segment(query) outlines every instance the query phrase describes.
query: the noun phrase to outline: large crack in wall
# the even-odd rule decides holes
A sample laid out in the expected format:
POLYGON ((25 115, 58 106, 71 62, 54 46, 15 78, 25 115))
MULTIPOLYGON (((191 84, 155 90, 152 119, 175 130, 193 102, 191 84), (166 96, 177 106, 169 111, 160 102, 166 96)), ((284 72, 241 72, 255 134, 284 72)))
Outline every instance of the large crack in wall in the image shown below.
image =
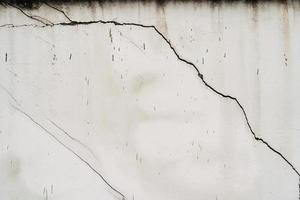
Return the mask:
MULTIPOLYGON (((22 27, 31 26, 34 28, 41 28, 59 26, 80 26, 100 23, 103 24, 112 24, 116 26, 129 26, 149 29, 159 35, 164 42, 168 45, 170 49, 175 55, 180 62, 182 62, 191 67, 195 70, 196 74, 203 84, 211 91, 215 94, 221 97, 229 100, 234 102, 239 108, 247 125, 250 132, 255 140, 263 144, 271 151, 281 158, 296 174, 300 179, 300 173, 292 163, 279 151, 274 148, 266 141, 262 138, 257 136, 253 130, 249 121, 246 111, 237 98, 228 94, 225 94, 219 91, 208 83, 205 79, 205 75, 201 73, 195 64, 181 57, 169 40, 165 37, 163 33, 158 30, 155 25, 146 25, 137 23, 125 22, 119 22, 114 20, 108 21, 103 20, 85 21, 79 21, 73 20, 62 10, 48 3, 45 4, 58 12, 62 13, 66 18, 70 22, 64 22, 54 23, 49 20, 43 18, 38 16, 34 16, 27 13, 21 8, 13 4, 7 3, 6 6, 10 6, 15 8, 19 10, 24 15, 32 20, 36 21, 42 25, 30 24, 24 24, 20 25, 8 24, 1 25, 1 28, 18 28, 22 27)), ((38 126, 51 136, 58 142, 74 154, 92 170, 114 191, 124 199, 126 198, 122 193, 110 184, 97 170, 70 148, 63 143, 58 139, 48 130, 36 121, 27 113, 22 110, 16 106, 12 106, 17 110, 23 114, 38 126)), ((1 88, 5 90, 16 103, 17 101, 5 87, 1 86, 1 88)), ((299 186, 300 189, 300 183, 299 186)))

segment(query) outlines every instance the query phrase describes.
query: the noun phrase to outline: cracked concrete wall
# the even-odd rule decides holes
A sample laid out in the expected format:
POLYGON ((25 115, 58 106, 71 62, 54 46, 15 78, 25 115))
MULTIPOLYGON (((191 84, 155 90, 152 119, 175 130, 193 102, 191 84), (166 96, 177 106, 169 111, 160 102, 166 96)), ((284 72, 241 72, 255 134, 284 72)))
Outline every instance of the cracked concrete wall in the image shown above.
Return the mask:
POLYGON ((190 2, 182 3, 170 2, 166 4, 131 2, 127 3, 42 4, 36 9, 25 9, 13 4, 3 4, 0 8, 0 54, 2 58, 0 62, 0 170, 0 199, 191 199, 299 199, 299 155, 300 84, 299 75, 300 53, 300 11, 298 3, 260 3, 256 4, 232 3, 213 5, 207 2, 197 3, 190 2))

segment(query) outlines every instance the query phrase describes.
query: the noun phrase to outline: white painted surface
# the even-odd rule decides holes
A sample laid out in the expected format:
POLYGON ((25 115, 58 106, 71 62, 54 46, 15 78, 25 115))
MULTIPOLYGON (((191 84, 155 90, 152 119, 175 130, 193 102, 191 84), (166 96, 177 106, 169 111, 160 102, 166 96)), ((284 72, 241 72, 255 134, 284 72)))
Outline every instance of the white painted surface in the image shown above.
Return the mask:
MULTIPOLYGON (((179 60, 163 38, 154 29, 137 26, 116 26, 112 24, 95 23, 90 25, 41 27, 1 27, 0 94, 0 170, 0 199, 111 199, 120 197, 91 168, 97 170, 111 185, 129 199, 299 199, 299 177, 287 162, 264 144, 255 140, 248 127, 242 111, 234 101, 222 97, 205 87, 192 67, 179 60), (90 165, 83 162, 74 153, 90 165)), ((61 7, 72 20, 87 21, 102 19, 153 25, 169 40, 180 56, 196 65, 208 83, 222 93, 236 97, 244 107, 252 127, 256 134, 282 154, 298 170, 300 166, 299 153, 300 87, 299 74, 300 30, 298 5, 260 4, 255 8, 241 4, 228 4, 215 7, 205 4, 167 4, 162 7, 151 4, 132 4, 124 4, 83 6, 77 5, 66 5, 61 7)), ((13 8, 1 8, 0 17, 1 24, 41 24, 26 17, 13 8)), ((43 17, 54 23, 69 22, 62 14, 44 5, 38 10, 26 12, 43 17)))

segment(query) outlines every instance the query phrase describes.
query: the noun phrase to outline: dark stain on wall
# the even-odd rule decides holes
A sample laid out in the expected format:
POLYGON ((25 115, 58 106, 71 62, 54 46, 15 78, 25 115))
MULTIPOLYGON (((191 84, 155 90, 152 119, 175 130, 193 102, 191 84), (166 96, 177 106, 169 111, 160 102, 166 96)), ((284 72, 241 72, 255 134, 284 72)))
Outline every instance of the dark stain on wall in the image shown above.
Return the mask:
POLYGON ((95 2, 100 4, 103 3, 121 3, 140 2, 147 3, 152 2, 156 2, 158 6, 159 5, 163 6, 166 3, 173 2, 177 2, 182 3, 187 2, 202 3, 204 2, 209 3, 214 6, 214 5, 225 4, 242 3, 255 5, 259 3, 269 2, 278 3, 282 4, 295 3, 295 2, 300 4, 300 0, 0 0, 1 4, 5 7, 5 4, 12 4, 19 7, 29 9, 34 9, 39 8, 42 3, 50 3, 58 5, 61 4, 88 4, 93 5, 91 4, 95 2))

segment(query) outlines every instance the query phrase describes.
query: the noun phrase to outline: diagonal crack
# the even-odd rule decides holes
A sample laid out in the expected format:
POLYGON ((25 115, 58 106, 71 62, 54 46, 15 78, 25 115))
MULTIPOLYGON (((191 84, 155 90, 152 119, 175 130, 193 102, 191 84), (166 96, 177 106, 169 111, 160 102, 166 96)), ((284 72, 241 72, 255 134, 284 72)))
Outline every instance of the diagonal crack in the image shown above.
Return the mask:
MULTIPOLYGON (((300 179, 300 173, 287 158, 274 148, 267 142, 262 138, 257 136, 253 130, 248 119, 248 117, 244 108, 241 104, 237 98, 227 94, 222 93, 212 86, 205 80, 203 75, 196 66, 195 64, 185 59, 180 56, 167 38, 153 25, 146 25, 137 23, 125 22, 120 22, 112 20, 104 21, 106 20, 82 21, 75 21, 69 18, 64 11, 57 8, 49 4, 46 4, 50 7, 62 13, 70 22, 64 22, 49 24, 47 24, 27 14, 20 8, 13 6, 22 12, 26 16, 37 21, 40 21, 43 25, 26 24, 20 25, 15 25, 9 24, 0 26, 1 27, 9 27, 14 28, 26 26, 38 27, 42 28, 50 26, 70 26, 87 25, 100 23, 103 24, 112 24, 116 26, 133 26, 151 29, 157 34, 164 40, 175 55, 178 60, 192 67, 196 72, 199 78, 208 89, 212 91, 219 96, 234 101, 241 110, 248 127, 253 137, 256 141, 260 142, 286 162, 297 175, 300 179)), ((72 152, 81 160, 93 170, 108 186, 125 199, 124 195, 109 184, 102 175, 98 172, 86 161, 81 157, 74 152, 73 150, 66 146, 60 141, 50 132, 37 122, 30 116, 26 113, 18 108, 14 106, 13 107, 17 110, 21 112, 37 125, 40 127, 50 135, 62 145, 72 152)), ((300 182, 299 185, 300 188, 300 182)))
POLYGON ((53 121, 49 119, 48 120, 48 121, 62 132, 69 138, 79 144, 90 152, 97 161, 98 159, 93 151, 85 144, 78 139, 69 134, 68 132, 59 125, 53 121))
MULTIPOLYGON (((126 200, 125 195, 124 195, 107 181, 103 175, 98 171, 87 161, 81 156, 78 154, 71 148, 65 144, 59 139, 49 130, 40 123, 33 118, 30 114, 21 109, 20 104, 17 100, 7 88, 5 88, 0 82, 0 89, 4 90, 5 92, 18 106, 16 106, 11 103, 10 102, 10 106, 20 113, 22 114, 44 131, 56 141, 73 154, 86 165, 99 177, 103 180, 106 185, 119 196, 122 197, 119 199, 123 200, 126 200)), ((95 155, 90 148, 89 149, 86 145, 76 138, 72 136, 66 131, 61 127, 54 122, 52 120, 48 119, 49 122, 61 131, 69 138, 74 141, 78 143, 84 147, 93 155, 96 160, 98 160, 95 155)))
POLYGON ((19 103, 9 90, 6 88, 1 84, 0 83, 0 88, 6 92, 9 97, 10 95, 10 97, 17 105, 21 105, 19 103))
POLYGON ((126 199, 124 195, 107 181, 100 172, 99 172, 87 161, 82 157, 79 155, 72 149, 66 145, 60 140, 51 132, 41 124, 38 122, 30 115, 24 111, 12 104, 10 104, 13 108, 26 117, 36 125, 44 131, 55 140, 65 148, 73 154, 85 164, 98 176, 104 181, 106 185, 107 185, 116 193, 120 196, 122 200, 124 200, 126 199))
POLYGON ((19 7, 8 2, 4 2, 8 5, 14 8, 15 8, 21 12, 26 16, 31 19, 39 22, 45 25, 53 25, 53 23, 48 20, 43 18, 39 16, 30 15, 28 14, 19 7), (49 23, 47 23, 43 22, 45 21, 49 23))
POLYGON ((49 4, 45 2, 44 3, 44 4, 51 8, 56 10, 57 11, 61 13, 71 22, 73 21, 67 16, 67 14, 65 12, 49 4))
MULTIPOLYGON (((134 26, 153 29, 156 33, 160 35, 162 39, 166 42, 177 58, 177 59, 194 68, 197 73, 197 75, 201 80, 207 88, 214 92, 216 94, 224 98, 229 99, 235 102, 241 110, 246 121, 248 127, 255 140, 260 142, 267 146, 270 150, 277 154, 280 157, 291 167, 296 174, 300 177, 300 173, 286 157, 282 155, 279 151, 274 148, 267 142, 262 138, 257 136, 255 132, 253 130, 248 119, 248 117, 244 108, 241 104, 237 98, 227 94, 225 94, 219 91, 212 86, 205 80, 203 75, 196 66, 195 64, 185 59, 180 56, 172 45, 170 41, 153 25, 146 25, 137 23, 123 22, 123 23, 112 20, 106 21, 102 20, 88 21, 77 21, 71 20, 68 16, 67 18, 70 19, 70 22, 66 23, 63 22, 61 23, 54 24, 54 26, 60 25, 61 26, 65 26, 86 25, 98 23, 107 24, 113 24, 117 26, 134 26)), ((67 16, 64 11, 60 10, 65 16, 67 16)), ((59 10, 58 8, 55 8, 55 10, 59 10)))

